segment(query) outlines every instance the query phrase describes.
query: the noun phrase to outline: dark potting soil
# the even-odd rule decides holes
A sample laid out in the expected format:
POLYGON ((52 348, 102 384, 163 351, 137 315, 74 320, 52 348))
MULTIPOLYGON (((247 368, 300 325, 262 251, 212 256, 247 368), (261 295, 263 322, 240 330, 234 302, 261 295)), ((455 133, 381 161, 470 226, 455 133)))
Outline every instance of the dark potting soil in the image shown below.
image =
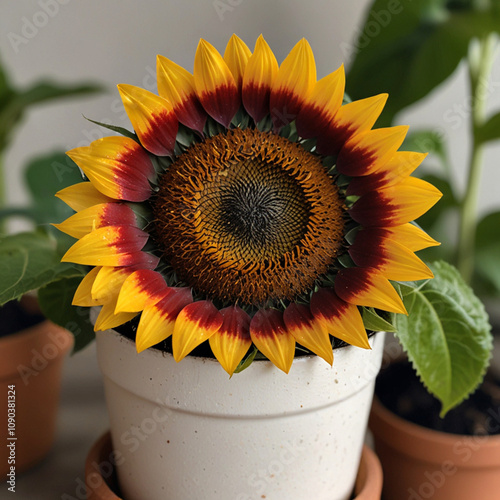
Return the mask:
POLYGON ((20 331, 30 327, 34 326, 44 320, 44 317, 40 314, 28 314, 17 300, 13 300, 0 307, 0 338, 20 331))
POLYGON ((406 361, 392 364, 380 373, 376 382, 376 395, 384 406, 402 418, 419 425, 442 432, 465 435, 489 435, 500 434, 500 377, 491 370, 487 374, 481 386, 466 400, 446 414, 444 418, 440 418, 439 414, 441 405, 437 399, 428 393, 418 378, 409 362, 406 361))

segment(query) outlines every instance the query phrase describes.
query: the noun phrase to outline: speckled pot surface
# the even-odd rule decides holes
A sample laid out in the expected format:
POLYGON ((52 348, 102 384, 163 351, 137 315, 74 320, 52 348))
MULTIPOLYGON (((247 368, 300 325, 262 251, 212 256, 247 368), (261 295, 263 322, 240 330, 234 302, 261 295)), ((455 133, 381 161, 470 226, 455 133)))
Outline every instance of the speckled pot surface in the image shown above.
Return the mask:
MULTIPOLYGON (((117 455, 112 446, 111 436, 109 431, 100 437, 93 445, 88 454, 85 465, 85 479, 87 500, 123 500, 118 490, 118 486, 116 482, 115 463, 117 455)), ((365 445, 362 451, 361 459, 356 480, 353 500, 380 500, 383 480, 381 465, 375 453, 365 445)))
POLYGON ((169 354, 151 349, 137 355, 133 342, 113 331, 97 333, 98 360, 103 374, 119 483, 124 498, 128 500, 251 500, 265 498, 269 500, 348 500, 352 492, 358 468, 376 376, 380 367, 384 335, 378 334, 370 340, 372 351, 349 347, 335 350, 333 368, 317 357, 296 358, 289 374, 285 374, 266 361, 255 362, 245 371, 230 378, 214 359, 187 357, 178 365, 169 354))

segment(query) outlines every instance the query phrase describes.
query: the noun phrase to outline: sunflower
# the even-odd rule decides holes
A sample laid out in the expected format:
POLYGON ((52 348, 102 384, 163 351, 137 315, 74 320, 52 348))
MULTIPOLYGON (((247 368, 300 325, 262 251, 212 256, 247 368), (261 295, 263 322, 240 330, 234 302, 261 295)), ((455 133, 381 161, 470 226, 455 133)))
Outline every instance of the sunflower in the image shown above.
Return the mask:
POLYGON ((211 44, 201 39, 196 52, 193 74, 161 55, 157 60, 158 95, 131 85, 117 86, 134 131, 103 138, 67 152, 85 174, 86 180, 56 194, 77 213, 56 227, 77 239, 62 260, 92 267, 75 292, 73 303, 79 306, 102 306, 95 324, 95 331, 117 327, 137 317, 136 342, 138 353, 171 337, 173 357, 178 362, 205 341, 224 369, 231 375, 248 354, 259 352, 284 372, 289 372, 298 345, 333 364, 333 337, 358 347, 370 348, 361 313, 364 307, 405 315, 405 307, 391 281, 412 281, 432 278, 432 273, 414 252, 438 244, 412 222, 437 202, 441 193, 431 185, 410 175, 426 156, 422 153, 399 151, 408 127, 372 128, 386 103, 385 94, 345 104, 343 67, 317 81, 314 56, 306 39, 299 41, 280 65, 262 35, 257 39, 253 53, 242 40, 233 34, 222 57, 211 44))

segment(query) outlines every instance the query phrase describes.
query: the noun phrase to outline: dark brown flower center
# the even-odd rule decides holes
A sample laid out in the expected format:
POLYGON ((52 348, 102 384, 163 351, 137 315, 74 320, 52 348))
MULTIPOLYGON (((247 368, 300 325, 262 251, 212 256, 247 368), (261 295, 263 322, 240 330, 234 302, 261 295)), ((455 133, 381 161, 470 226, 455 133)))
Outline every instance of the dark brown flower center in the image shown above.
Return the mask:
POLYGON ((344 239, 343 201, 333 180, 326 172, 319 157, 306 151, 298 144, 276 135, 249 129, 235 129, 192 146, 173 163, 162 177, 154 206, 155 234, 161 249, 180 279, 210 298, 226 302, 261 305, 270 300, 291 299, 311 289, 316 279, 326 272, 335 259, 344 239))

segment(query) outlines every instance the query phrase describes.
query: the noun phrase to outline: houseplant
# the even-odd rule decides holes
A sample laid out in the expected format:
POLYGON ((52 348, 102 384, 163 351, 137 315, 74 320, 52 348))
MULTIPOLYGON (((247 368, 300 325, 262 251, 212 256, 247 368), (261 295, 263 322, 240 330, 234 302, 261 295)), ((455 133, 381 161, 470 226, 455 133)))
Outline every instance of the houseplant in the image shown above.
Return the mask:
MULTIPOLYGON (((4 155, 26 111, 36 104, 61 98, 91 93, 97 90, 96 85, 62 85, 47 81, 39 81, 24 89, 13 86, 4 67, 0 63, 0 267, 2 279, 0 294, 0 386, 3 395, 0 420, 6 453, 0 467, 0 477, 9 479, 9 491, 15 492, 15 474, 26 469, 44 457, 52 445, 55 429, 63 357, 73 344, 73 336, 41 315, 34 296, 24 295, 39 287, 53 281, 56 276, 76 273, 73 267, 59 263, 62 252, 57 250, 57 242, 42 228, 33 232, 11 235, 4 234, 6 222, 13 216, 22 216, 37 224, 49 224, 52 219, 68 217, 68 211, 62 204, 56 205, 48 194, 56 187, 63 187, 55 174, 58 165, 68 163, 63 154, 51 154, 33 160, 26 168, 27 185, 33 197, 33 205, 26 207, 8 206, 6 202, 7 187, 4 181, 4 155)), ((64 177, 67 183, 74 182, 75 172, 64 177)))
MULTIPOLYGON (((385 120, 390 123, 398 112, 425 96, 451 76, 461 61, 465 63, 469 78, 469 93, 443 115, 445 122, 469 127, 471 138, 466 187, 462 195, 455 186, 454 172, 446 153, 446 134, 437 123, 432 130, 417 131, 408 141, 415 148, 431 146, 439 165, 426 178, 440 187, 445 196, 438 209, 421 220, 422 225, 432 234, 442 234, 446 239, 442 248, 432 250, 433 254, 456 264, 464 280, 494 305, 492 311, 498 315, 498 304, 500 257, 498 250, 498 234, 499 212, 490 213, 481 219, 478 215, 479 188, 485 145, 500 137, 499 114, 487 117, 487 100, 493 92, 491 73, 495 50, 498 46, 499 9, 495 2, 421 2, 416 2, 398 14, 399 23, 387 30, 382 29, 378 38, 358 51, 350 71, 352 93, 365 92, 370 85, 366 78, 374 64, 389 75, 398 63, 405 66, 404 77, 412 79, 413 91, 409 92, 407 85, 400 85, 397 95, 385 120), (437 60, 447 62, 436 67, 437 60)), ((384 493, 389 500, 403 498, 466 499, 474 497, 485 499, 496 498, 499 485, 497 472, 500 461, 500 441, 496 417, 498 402, 494 395, 498 390, 498 376, 491 372, 485 382, 473 396, 442 419, 438 418, 439 404, 423 391, 407 365, 395 364, 384 373, 378 384, 370 424, 385 471, 394 480, 386 482, 384 493)), ((367 21, 388 4, 378 0, 372 4, 367 21)), ((486 317, 482 314, 475 317, 476 328, 487 328, 486 317)), ((372 91, 382 84, 380 77, 372 86, 372 91)), ((477 300, 471 296, 467 301, 481 307, 477 300)), ((457 322, 455 327, 457 339, 461 326, 457 322)), ((453 371, 460 377, 460 364, 453 371)))
MULTIPOLYGON (((438 243, 410 222, 431 207, 440 197, 439 190, 410 175, 426 155, 399 151, 408 127, 372 129, 388 97, 384 94, 345 104, 343 67, 317 82, 313 54, 305 39, 297 44, 280 66, 263 37, 259 37, 253 54, 237 36, 231 37, 223 57, 206 41, 199 42, 193 75, 160 55, 157 70, 159 95, 126 84, 118 87, 135 133, 104 124, 122 135, 108 137, 68 153, 89 179, 57 194, 78 213, 56 227, 78 239, 62 260, 93 267, 77 288, 72 303, 83 307, 102 306, 95 319, 95 330, 116 329, 98 333, 98 356, 105 378, 113 444, 123 458, 117 471, 126 498, 251 498, 257 494, 272 498, 302 498, 314 491, 315 498, 348 498, 352 488, 383 340, 381 333, 368 338, 367 332, 393 330, 394 314, 406 314, 403 299, 411 305, 427 286, 433 273, 413 252, 438 243)), ((475 355, 465 379, 439 392, 446 406, 452 406, 479 382, 488 360, 488 332, 464 331, 462 347, 475 355)), ((39 291, 42 308, 54 318, 61 314, 60 302, 53 304, 62 280, 39 291)), ((439 356, 423 374, 432 380, 441 368, 439 356)), ((433 274, 444 282, 450 278, 446 268, 436 263, 433 274)), ((427 345, 425 354, 431 358, 432 345, 427 345)))

